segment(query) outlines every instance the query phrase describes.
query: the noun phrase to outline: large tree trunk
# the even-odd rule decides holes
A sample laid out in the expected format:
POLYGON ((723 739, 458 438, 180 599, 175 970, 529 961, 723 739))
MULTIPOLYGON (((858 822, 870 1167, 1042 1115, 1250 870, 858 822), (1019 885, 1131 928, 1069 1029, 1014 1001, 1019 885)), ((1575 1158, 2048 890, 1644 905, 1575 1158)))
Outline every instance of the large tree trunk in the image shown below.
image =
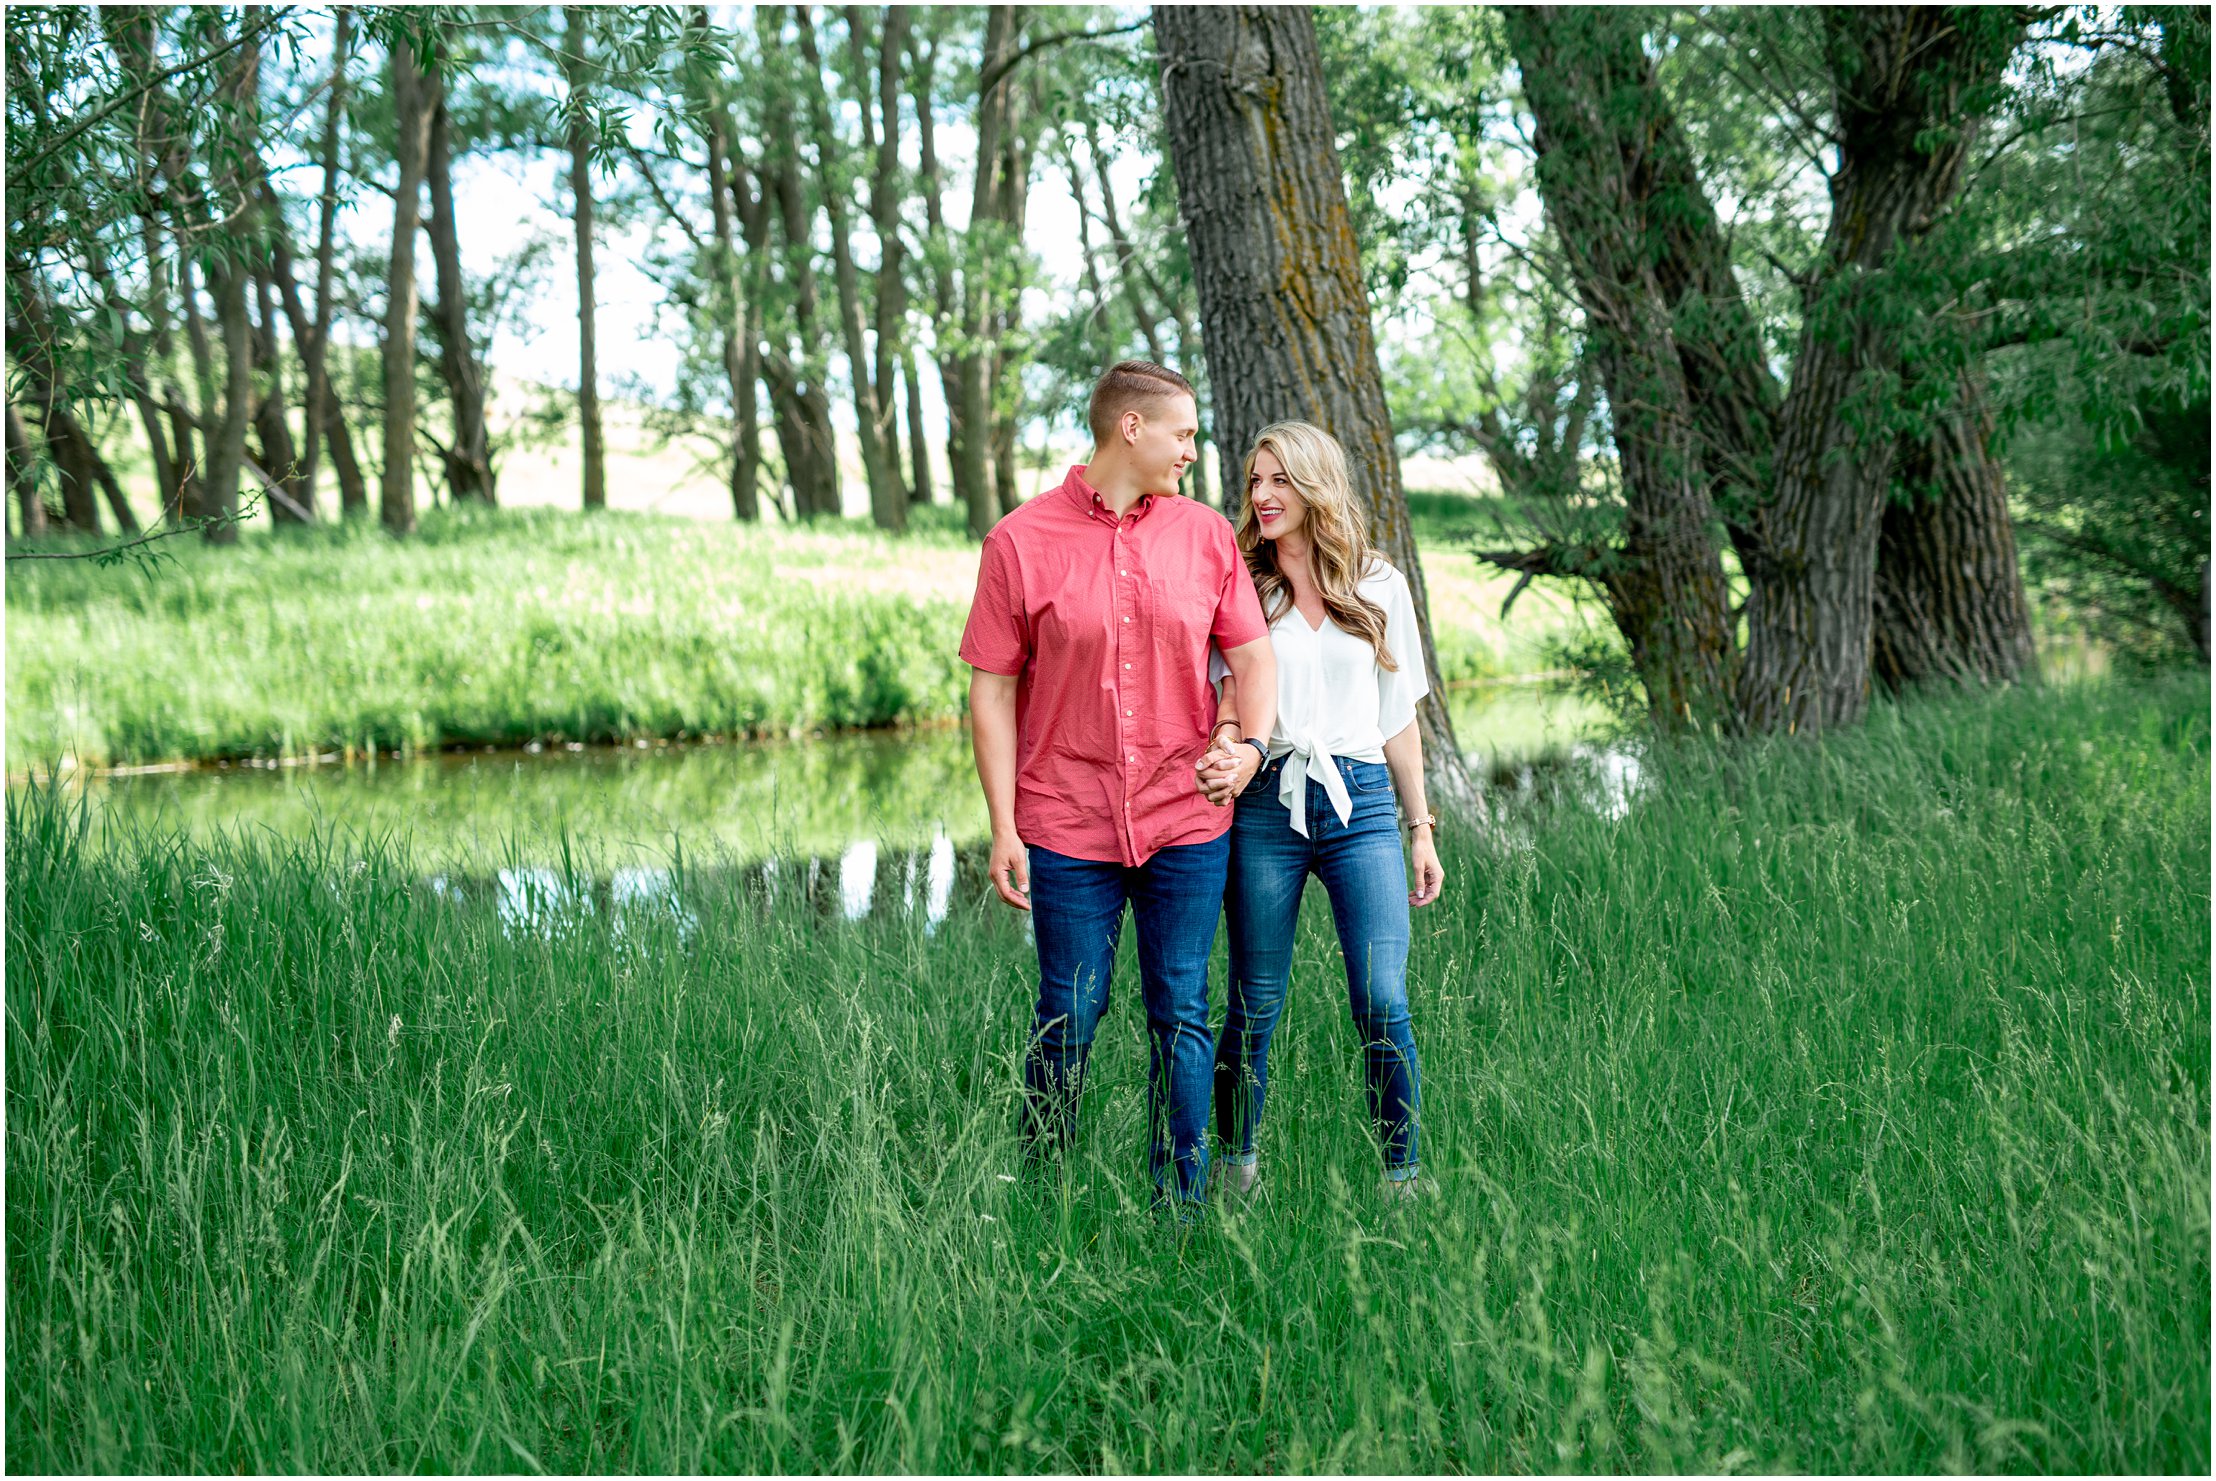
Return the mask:
POLYGON ((1656 199, 1655 142, 1670 127, 1664 102, 1632 16, 1612 11, 1512 9, 1505 16, 1534 120, 1539 180, 1556 236, 1563 244, 1586 320, 1590 361, 1607 387, 1626 507, 1624 537, 1618 549, 1535 551, 1520 564, 1527 573, 1582 577, 1600 587, 1629 648, 1657 723, 1674 727, 1729 719, 1734 677, 1734 625, 1720 553, 1709 533, 1714 516, 1693 394, 1684 373, 1654 244, 1683 202, 1656 199))
POLYGON ((381 502, 381 523, 394 534, 412 533, 416 522, 414 503, 415 335, 417 312, 415 247, 431 120, 436 100, 426 87, 411 50, 404 42, 391 50, 393 93, 397 123, 399 173, 390 256, 383 365, 385 408, 381 502))
MULTIPOLYGON (((965 247, 960 306, 960 344, 954 356, 955 395, 949 409, 954 418, 954 485, 968 510, 970 534, 981 540, 1002 515, 990 477, 993 417, 990 345, 994 305, 991 290, 991 264, 1002 250, 996 207, 995 175, 1002 163, 1001 139, 1009 123, 1012 89, 1004 67, 997 85, 979 98, 976 167, 965 247)), ((995 70, 1015 48, 1018 22, 1017 6, 989 6, 980 63, 980 79, 995 70)))
MULTIPOLYGON (((897 452, 891 452, 885 435, 889 422, 882 410, 879 387, 874 383, 865 333, 858 272, 852 250, 849 195, 842 150, 831 119, 822 77, 823 67, 807 5, 793 7, 804 74, 801 85, 816 152, 818 180, 829 225, 841 332, 849 367, 857 425, 857 436, 874 521, 882 528, 897 529, 904 525, 905 503, 897 478, 897 452)), ((861 102, 865 121, 870 110, 866 94, 861 102)))
POLYGON ((1930 681, 1979 684, 2010 681, 2033 672, 2034 646, 2001 469, 1988 450, 1994 420, 1977 377, 1965 374, 1958 407, 1923 437, 1904 441, 1898 451, 1897 473, 1909 497, 1886 502, 1878 544, 1871 662, 1877 681, 1894 691, 1930 681))
POLYGON ((491 503, 495 501, 495 476, 490 464, 483 373, 472 344, 468 323, 467 292, 461 264, 451 179, 452 163, 451 122, 443 73, 435 72, 423 78, 431 99, 426 172, 432 211, 427 223, 435 263, 441 376, 448 387, 454 434, 446 455, 448 483, 455 497, 491 503))
POLYGON ((1895 451, 1885 417, 1864 402, 1899 370, 1899 306, 1882 300, 1903 291, 1882 273, 1898 247, 1921 236, 1959 187, 1980 107, 2022 31, 2017 12, 1904 7, 1826 10, 1825 28, 1835 71, 1835 110, 1842 157, 1831 182, 1832 210, 1821 266, 1810 290, 1790 388, 1778 415, 1772 499, 1760 514, 1763 559, 1749 574, 1748 643, 1739 696, 1744 723, 1757 730, 1819 731, 1859 721, 1868 705, 1877 548, 1895 451))
MULTIPOLYGON (((567 134, 573 207, 577 275, 580 354, 580 385, 578 403, 583 462, 582 506, 588 510, 606 507, 605 459, 601 410, 597 384, 596 317, 593 245, 593 199, 590 172, 590 134, 582 107, 571 107, 567 134)), ((573 98, 578 96, 583 86, 588 25, 581 11, 573 5, 563 7, 566 24, 565 72, 573 98)))
MULTIPOLYGON (((944 221, 944 182, 935 147, 934 81, 937 49, 935 44, 918 46, 911 73, 911 94, 918 121, 919 190, 924 202, 928 237, 926 251, 931 270, 935 362, 948 420, 947 455, 954 504, 968 509, 972 501, 967 487, 961 481, 959 450, 961 443, 961 397, 955 357, 948 350, 958 307, 952 263, 953 245, 944 221)), ((911 418, 919 415, 913 408, 921 404, 911 384, 911 418)), ((928 470, 928 457, 917 462, 928 470)))
POLYGON ((5 458, 6 474, 19 506, 19 534, 26 539, 42 538, 47 532, 47 515, 43 500, 38 489, 34 462, 23 424, 12 401, 5 404, 5 458))
MULTIPOLYGON (((1220 443, 1243 452, 1266 423, 1302 417, 1334 433, 1347 450, 1352 481, 1380 553, 1403 571, 1416 601, 1426 673, 1438 674, 1423 574, 1403 489, 1337 153, 1312 16, 1302 8, 1161 6, 1153 11, 1168 134, 1203 324, 1220 443)), ((1428 771, 1440 801, 1470 806, 1476 799, 1440 690, 1435 686, 1418 712, 1428 771)))

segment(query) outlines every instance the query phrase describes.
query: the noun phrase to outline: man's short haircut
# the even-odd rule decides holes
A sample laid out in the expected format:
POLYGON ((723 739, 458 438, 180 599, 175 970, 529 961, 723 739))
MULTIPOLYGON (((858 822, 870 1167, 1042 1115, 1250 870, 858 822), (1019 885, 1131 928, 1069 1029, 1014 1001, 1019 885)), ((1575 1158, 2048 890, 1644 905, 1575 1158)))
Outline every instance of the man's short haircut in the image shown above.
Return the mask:
POLYGON ((1125 412, 1136 410, 1149 415, 1154 401, 1177 395, 1195 396, 1192 385, 1181 374, 1153 362, 1137 359, 1120 362, 1110 367, 1097 379, 1089 400, 1088 421, 1096 446, 1106 445, 1125 412))

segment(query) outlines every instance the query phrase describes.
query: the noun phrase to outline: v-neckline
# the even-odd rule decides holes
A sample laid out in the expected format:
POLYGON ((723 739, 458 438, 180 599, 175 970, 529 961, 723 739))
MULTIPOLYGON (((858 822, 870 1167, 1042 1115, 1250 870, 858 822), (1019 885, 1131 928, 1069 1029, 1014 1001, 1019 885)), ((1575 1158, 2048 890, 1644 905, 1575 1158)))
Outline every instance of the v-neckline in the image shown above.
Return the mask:
MULTIPOLYGON (((1307 629, 1311 636, 1320 637, 1323 629, 1322 625, 1311 625, 1295 603, 1289 607, 1290 612, 1298 619, 1303 627, 1307 629)), ((1322 620, 1324 625, 1328 625, 1331 619, 1327 608, 1322 620)))

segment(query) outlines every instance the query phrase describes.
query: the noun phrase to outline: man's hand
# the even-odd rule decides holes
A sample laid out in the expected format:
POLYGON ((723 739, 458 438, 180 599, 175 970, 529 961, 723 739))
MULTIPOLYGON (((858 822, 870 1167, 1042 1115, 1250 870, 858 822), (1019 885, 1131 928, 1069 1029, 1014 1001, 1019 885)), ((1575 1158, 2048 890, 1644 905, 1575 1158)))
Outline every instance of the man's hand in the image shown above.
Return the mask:
POLYGON ((1234 802, 1261 766, 1261 756, 1255 747, 1242 741, 1231 741, 1226 732, 1218 732, 1215 741, 1196 764, 1197 784, 1204 795, 1216 806, 1224 806, 1234 802))
POLYGON ((1016 909, 1028 912, 1032 907, 1028 897, 1030 881, 1027 850, 1022 840, 1012 832, 1004 834, 996 831, 992 840, 989 863, 989 874, 994 887, 1002 901, 1016 909))

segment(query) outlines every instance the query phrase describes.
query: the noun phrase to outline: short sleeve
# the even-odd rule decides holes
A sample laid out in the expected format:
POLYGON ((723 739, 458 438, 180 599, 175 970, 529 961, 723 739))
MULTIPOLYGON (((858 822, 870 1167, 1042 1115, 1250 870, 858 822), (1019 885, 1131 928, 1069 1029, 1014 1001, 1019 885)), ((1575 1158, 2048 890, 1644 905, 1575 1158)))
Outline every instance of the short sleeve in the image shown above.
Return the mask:
POLYGON ((1004 533, 994 531, 984 542, 975 593, 960 643, 959 656, 974 668, 1010 677, 1022 674, 1031 652, 1028 615, 1023 605, 1021 575, 1012 543, 1004 533))
POLYGON ((1223 650, 1237 648, 1266 637, 1268 630, 1253 582, 1228 522, 1219 519, 1219 549, 1226 566, 1220 586, 1211 631, 1216 646, 1223 650))
POLYGON ((1424 663, 1422 639, 1412 596, 1404 576, 1388 565, 1385 569, 1388 578, 1376 594, 1386 614, 1386 646, 1398 667, 1394 670, 1379 669, 1379 732, 1384 739, 1391 740, 1415 720, 1418 704, 1431 690, 1424 663))

